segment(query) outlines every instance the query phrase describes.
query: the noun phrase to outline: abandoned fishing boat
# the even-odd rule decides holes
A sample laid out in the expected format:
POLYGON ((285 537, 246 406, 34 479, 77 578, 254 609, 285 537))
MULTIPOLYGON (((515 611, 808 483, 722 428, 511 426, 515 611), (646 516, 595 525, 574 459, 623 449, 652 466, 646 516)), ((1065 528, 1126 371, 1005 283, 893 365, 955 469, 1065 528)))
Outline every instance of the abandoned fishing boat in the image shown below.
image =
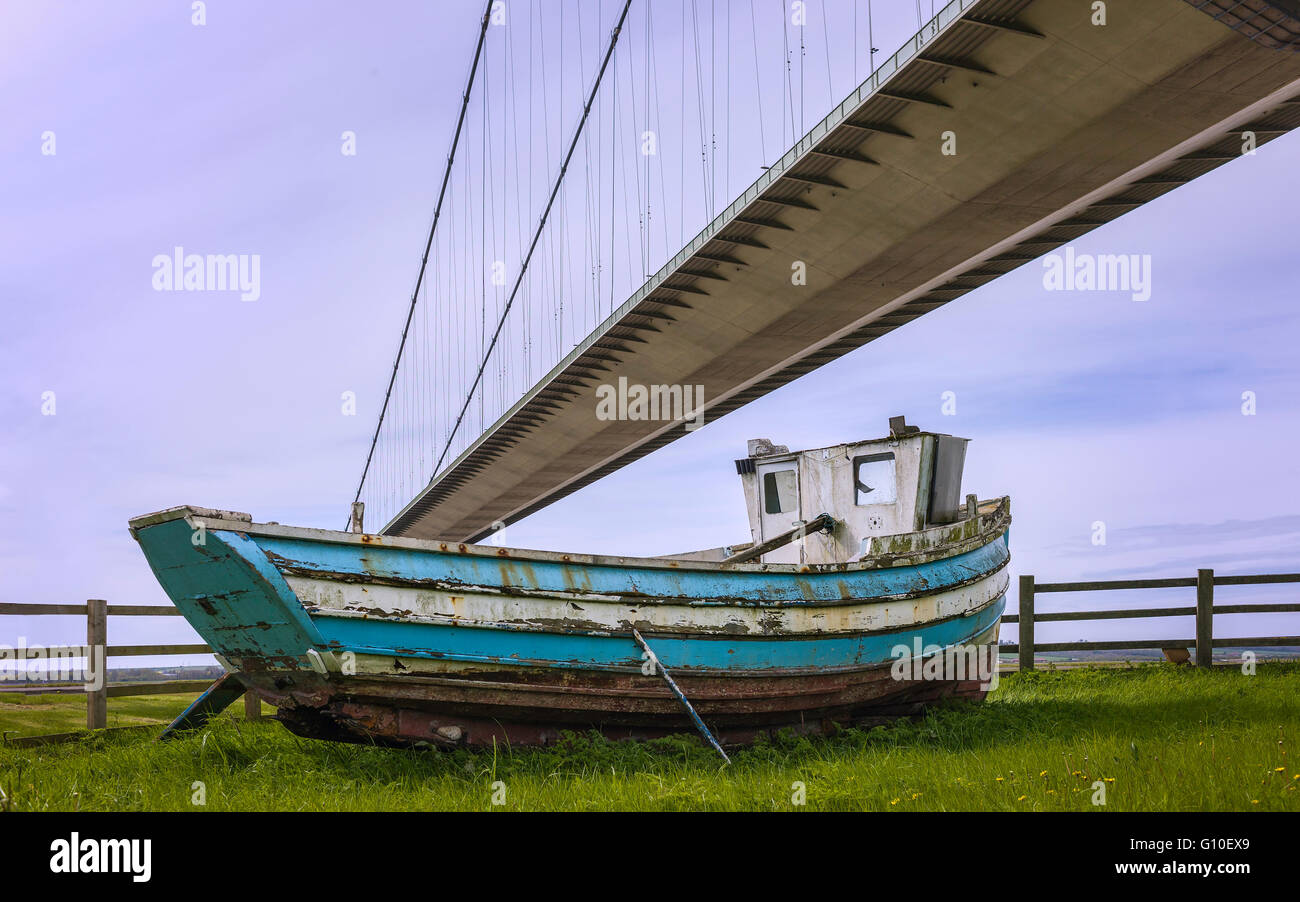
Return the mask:
POLYGON ((180 719, 191 727, 246 689, 275 706, 282 723, 299 735, 340 740, 444 747, 547 743, 569 731, 598 730, 612 737, 650 737, 699 728, 712 742, 743 743, 784 727, 807 732, 910 714, 946 696, 981 698, 990 682, 985 670, 920 666, 922 661, 963 660, 952 650, 981 649, 993 662, 1007 584, 1009 500, 960 495, 967 439, 917 430, 895 417, 887 438, 797 452, 756 439, 737 463, 753 537, 745 544, 655 558, 631 558, 521 550, 255 523, 245 514, 185 506, 132 519, 129 526, 164 589, 230 672, 180 719))

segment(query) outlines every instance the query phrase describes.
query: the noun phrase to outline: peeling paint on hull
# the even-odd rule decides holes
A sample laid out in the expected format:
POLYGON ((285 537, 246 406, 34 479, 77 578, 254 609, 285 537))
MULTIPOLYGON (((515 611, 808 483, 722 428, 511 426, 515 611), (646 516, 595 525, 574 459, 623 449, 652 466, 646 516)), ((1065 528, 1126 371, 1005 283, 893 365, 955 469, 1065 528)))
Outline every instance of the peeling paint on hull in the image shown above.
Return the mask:
MULTIPOLYGON (((538 670, 529 673, 480 671, 469 677, 414 677, 360 678, 288 692, 260 684, 258 693, 280 707, 282 721, 298 735, 347 741, 444 747, 489 747, 495 742, 522 745, 556 742, 567 731, 595 730, 613 739, 642 739, 693 731, 690 720, 659 678, 632 674, 583 674, 579 680, 565 680, 553 672, 538 670)), ((769 676, 677 676, 680 687, 723 744, 743 744, 787 728, 799 733, 827 733, 839 726, 870 725, 919 713, 927 706, 946 699, 982 700, 987 687, 978 680, 894 680, 887 664, 840 673, 769 676)), ((974 645, 996 644, 997 627, 971 638, 974 645)))
POLYGON ((630 632, 640 630, 697 710, 725 743, 743 743, 784 727, 806 732, 906 715, 947 697, 983 698, 978 679, 898 680, 890 674, 897 646, 932 648, 995 644, 1007 586, 1009 508, 1004 502, 944 543, 895 560, 808 567, 605 558, 460 546, 255 524, 233 515, 187 508, 132 520, 132 529, 160 582, 180 611, 255 693, 278 708, 281 721, 300 735, 339 740, 450 747, 551 743, 565 731, 596 730, 616 738, 644 738, 691 730, 690 720, 658 676, 642 673, 643 657, 630 632))

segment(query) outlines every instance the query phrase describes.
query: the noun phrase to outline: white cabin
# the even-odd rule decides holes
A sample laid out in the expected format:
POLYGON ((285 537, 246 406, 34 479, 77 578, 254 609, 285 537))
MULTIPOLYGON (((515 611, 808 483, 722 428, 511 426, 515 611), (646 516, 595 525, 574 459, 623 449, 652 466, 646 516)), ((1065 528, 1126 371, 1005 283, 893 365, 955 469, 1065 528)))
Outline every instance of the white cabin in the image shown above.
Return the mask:
POLYGON ((891 434, 885 438, 795 452, 764 439, 748 441, 748 456, 735 462, 743 483, 753 545, 759 545, 827 512, 838 522, 830 533, 816 532, 761 555, 763 563, 827 564, 855 560, 864 553, 872 538, 910 533, 964 518, 971 501, 962 502, 961 483, 967 439, 918 429, 897 416, 890 421, 891 434))

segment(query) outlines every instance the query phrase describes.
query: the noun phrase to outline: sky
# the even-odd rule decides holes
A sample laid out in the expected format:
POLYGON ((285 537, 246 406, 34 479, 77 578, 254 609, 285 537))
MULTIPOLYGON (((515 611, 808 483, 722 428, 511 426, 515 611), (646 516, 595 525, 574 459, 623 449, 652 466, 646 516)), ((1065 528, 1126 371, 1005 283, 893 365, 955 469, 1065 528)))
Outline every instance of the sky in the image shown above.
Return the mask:
MULTIPOLYGON (((208 3, 205 25, 193 25, 190 3, 82 3, 10 2, 0 15, 0 602, 71 603, 94 597, 138 605, 167 602, 125 526, 130 517, 184 503, 251 512, 256 519, 340 529, 360 475, 408 303, 477 30, 478 3, 208 3), (260 296, 248 303, 236 293, 155 291, 155 258, 179 246, 208 253, 260 255, 260 296), (340 153, 341 134, 356 134, 356 155, 340 153), (355 416, 340 407, 344 392, 356 395, 355 416)), ((1012 496, 1012 572, 1049 580, 1193 575, 1202 566, 1226 573, 1297 572, 1300 404, 1294 237, 1300 230, 1293 178, 1300 138, 1291 134, 1077 240, 1076 253, 1150 255, 1152 293, 1048 291, 1036 261, 789 385, 509 528, 508 545, 650 556, 744 540, 748 532, 734 461, 756 436, 801 449, 884 435, 889 416, 970 438, 964 491, 1012 496), (1254 414, 1242 413, 1245 392, 1254 393, 1254 414)), ((1128 635, 1193 635, 1190 619, 1043 625, 1040 642, 1128 635)), ((0 642, 79 642, 85 630, 78 618, 1 618, 0 642)), ((181 642, 194 636, 178 619, 113 618, 111 642, 181 642)), ((1167 603, 1192 596, 1180 592, 1052 597, 1054 609, 1167 603)), ((1217 618, 1221 635, 1297 634, 1293 615, 1217 618)), ((875 45, 891 53, 916 24, 882 15, 875 45)), ((1232 600, 1293 600, 1282 587, 1220 590, 1232 600)), ((733 194, 758 174, 752 166, 727 182, 733 194)), ((738 122, 732 142, 753 144, 738 122)))

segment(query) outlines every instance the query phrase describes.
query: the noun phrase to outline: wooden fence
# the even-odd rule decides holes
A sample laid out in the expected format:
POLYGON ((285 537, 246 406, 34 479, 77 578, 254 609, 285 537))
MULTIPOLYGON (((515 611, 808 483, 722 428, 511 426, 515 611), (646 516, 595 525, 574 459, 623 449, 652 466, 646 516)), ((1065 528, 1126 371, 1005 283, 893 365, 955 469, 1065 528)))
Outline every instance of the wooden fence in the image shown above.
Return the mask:
MULTIPOLYGON (((1210 667, 1213 647, 1261 647, 1300 646, 1300 636, 1213 639, 1214 614, 1271 613, 1300 613, 1300 603, 1215 604, 1215 586, 1231 586, 1300 583, 1300 574, 1215 576, 1212 569, 1200 569, 1196 577, 1060 583, 1037 583, 1033 575, 1020 576, 1019 613, 1003 615, 1002 622, 1019 625, 1019 643, 999 646, 1002 653, 1017 654, 1020 670, 1034 670, 1034 652, 1195 648, 1196 666, 1210 667), (1153 618, 1191 615, 1196 616, 1195 638, 1109 640, 1036 644, 1034 637, 1036 623, 1137 618, 1153 618), (1036 612, 1036 598, 1038 594, 1164 588, 1196 588, 1196 604, 1176 607, 1059 612, 1036 612)), ((206 644, 143 645, 108 645, 107 626, 109 616, 180 616, 176 609, 168 606, 112 605, 101 599, 90 599, 83 605, 0 603, 0 615, 74 615, 87 617, 87 647, 104 649, 104 668, 111 657, 192 655, 212 653, 206 644)), ((99 688, 91 690, 81 686, 15 687, 14 692, 84 692, 87 696, 87 728, 98 729, 106 727, 108 697, 202 691, 208 687, 209 680, 188 680, 108 685, 106 672, 99 688)), ((260 715, 260 702, 251 692, 245 695, 245 715, 254 720, 260 715)))
POLYGON ((1215 604, 1215 587, 1294 583, 1300 582, 1300 574, 1215 576, 1213 569, 1199 569, 1196 577, 1059 583, 1036 583, 1034 575, 1021 575, 1019 585, 1019 613, 1004 615, 1001 622, 1018 624, 1019 640, 1017 644, 1000 646, 1001 652, 1018 654, 1019 670, 1033 670, 1035 652, 1194 648, 1196 666, 1211 667, 1213 647, 1259 647, 1300 646, 1300 636, 1214 639, 1213 618, 1215 614, 1270 613, 1300 613, 1300 603, 1215 604), (1051 622, 1185 616, 1196 617, 1195 637, 1182 639, 1134 639, 1055 643, 1035 643, 1034 635, 1036 623, 1051 622), (1037 594, 1163 588, 1196 588, 1196 604, 1174 607, 1042 613, 1035 608, 1037 594))
MULTIPOLYGON (((107 726, 107 699, 113 697, 191 692, 200 692, 211 686, 212 680, 181 680, 108 685, 107 661, 114 657, 170 656, 213 653, 207 644, 139 645, 108 645, 108 617, 113 616, 180 616, 180 612, 171 606, 151 605, 112 605, 101 599, 90 599, 84 604, 56 604, 0 603, 0 615, 36 616, 45 615, 66 615, 85 616, 87 621, 87 648, 93 649, 103 648, 103 677, 97 689, 74 685, 33 686, 29 684, 9 690, 31 694, 48 693, 85 693, 87 697, 87 729, 101 729, 107 726)), ((245 713, 250 720, 260 716, 260 702, 254 694, 248 692, 245 696, 245 713)), ((39 654, 32 654, 30 649, 20 657, 27 659, 46 657, 52 652, 74 652, 75 647, 47 647, 39 654)), ((6 688, 0 683, 0 692, 6 688)))

